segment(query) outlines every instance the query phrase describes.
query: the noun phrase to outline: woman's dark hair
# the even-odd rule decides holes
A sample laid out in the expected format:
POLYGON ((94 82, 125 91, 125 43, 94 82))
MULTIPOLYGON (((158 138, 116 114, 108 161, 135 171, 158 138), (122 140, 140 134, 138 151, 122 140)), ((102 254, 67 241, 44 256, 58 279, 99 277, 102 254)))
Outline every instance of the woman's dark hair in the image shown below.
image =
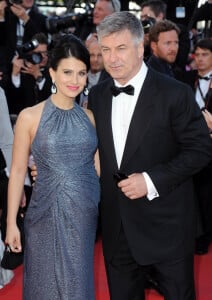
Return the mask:
POLYGON ((83 62, 86 66, 88 71, 90 67, 90 57, 89 53, 87 49, 80 39, 75 36, 71 34, 62 34, 64 35, 59 35, 54 42, 52 47, 49 53, 49 57, 48 64, 52 69, 56 71, 61 60, 66 58, 73 57, 83 62))

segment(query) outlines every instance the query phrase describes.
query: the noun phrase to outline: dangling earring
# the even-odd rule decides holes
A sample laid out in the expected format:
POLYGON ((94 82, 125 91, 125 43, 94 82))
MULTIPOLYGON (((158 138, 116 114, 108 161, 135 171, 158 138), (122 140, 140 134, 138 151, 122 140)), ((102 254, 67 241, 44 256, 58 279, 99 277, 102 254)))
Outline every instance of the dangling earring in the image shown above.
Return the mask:
POLYGON ((83 93, 85 96, 88 96, 89 92, 89 90, 87 86, 85 86, 83 93))
POLYGON ((56 94, 57 92, 57 88, 55 82, 52 82, 51 90, 52 94, 56 94))

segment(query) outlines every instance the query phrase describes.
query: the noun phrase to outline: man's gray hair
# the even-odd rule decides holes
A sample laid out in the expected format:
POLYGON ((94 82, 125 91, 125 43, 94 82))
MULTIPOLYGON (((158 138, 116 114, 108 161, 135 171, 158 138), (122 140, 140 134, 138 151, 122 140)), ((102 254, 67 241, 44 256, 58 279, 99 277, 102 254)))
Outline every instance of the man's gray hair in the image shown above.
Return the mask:
POLYGON ((136 43, 138 43, 143 40, 144 36, 143 28, 141 23, 139 19, 134 15, 131 13, 127 11, 120 11, 122 12, 117 12, 110 15, 104 18, 104 19, 97 27, 97 32, 98 38, 100 41, 102 37, 107 36, 113 33, 120 32, 124 30, 129 30, 133 37, 136 43))

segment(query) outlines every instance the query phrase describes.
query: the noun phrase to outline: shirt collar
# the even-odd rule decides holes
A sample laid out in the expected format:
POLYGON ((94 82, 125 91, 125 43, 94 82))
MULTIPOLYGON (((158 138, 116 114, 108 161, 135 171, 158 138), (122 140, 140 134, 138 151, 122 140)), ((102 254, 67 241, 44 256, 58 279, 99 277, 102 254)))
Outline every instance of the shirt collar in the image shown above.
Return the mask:
POLYGON ((209 72, 203 75, 200 76, 212 78, 212 70, 209 71, 209 72))

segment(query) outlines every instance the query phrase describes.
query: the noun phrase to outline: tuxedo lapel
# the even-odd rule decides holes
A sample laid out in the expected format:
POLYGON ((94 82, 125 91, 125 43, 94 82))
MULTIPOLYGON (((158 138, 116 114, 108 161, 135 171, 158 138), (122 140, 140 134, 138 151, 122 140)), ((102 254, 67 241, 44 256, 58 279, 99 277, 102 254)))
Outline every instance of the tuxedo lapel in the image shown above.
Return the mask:
POLYGON ((149 70, 148 72, 142 88, 133 114, 128 133, 121 165, 121 168, 125 168, 124 167, 135 152, 142 142, 142 140, 151 123, 151 113, 155 104, 155 98, 158 96, 155 88, 154 87, 154 82, 152 72, 149 70))
POLYGON ((102 151, 106 152, 108 152, 104 154, 108 157, 108 164, 111 165, 112 169, 118 170, 118 167, 115 152, 112 129, 112 123, 111 119, 112 113, 112 100, 111 87, 113 83, 111 80, 110 83, 107 87, 102 94, 102 101, 100 117, 101 115, 101 122, 100 120, 101 127, 99 128, 100 132, 99 136, 101 136, 101 145, 102 151))

